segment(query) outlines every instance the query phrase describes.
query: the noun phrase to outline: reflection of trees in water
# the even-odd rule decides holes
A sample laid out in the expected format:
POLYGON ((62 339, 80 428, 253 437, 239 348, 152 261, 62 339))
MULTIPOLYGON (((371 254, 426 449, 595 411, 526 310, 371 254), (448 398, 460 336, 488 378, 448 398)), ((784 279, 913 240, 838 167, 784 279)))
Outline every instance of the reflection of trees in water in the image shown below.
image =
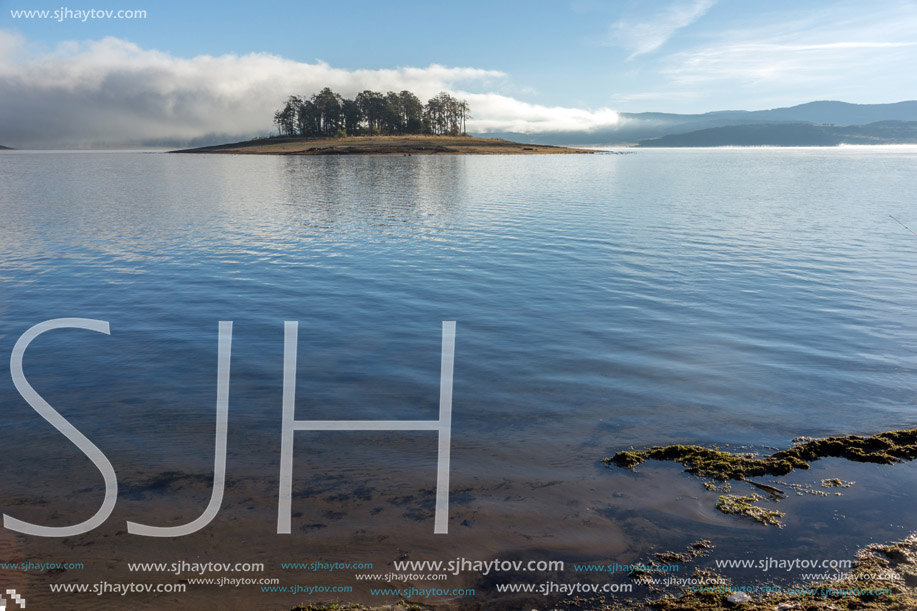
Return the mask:
POLYGON ((438 157, 394 157, 390 156, 316 157, 283 156, 283 167, 286 216, 293 226, 308 227, 315 235, 353 231, 380 237, 421 237, 442 232, 461 207, 466 189, 465 158, 460 156, 438 157))

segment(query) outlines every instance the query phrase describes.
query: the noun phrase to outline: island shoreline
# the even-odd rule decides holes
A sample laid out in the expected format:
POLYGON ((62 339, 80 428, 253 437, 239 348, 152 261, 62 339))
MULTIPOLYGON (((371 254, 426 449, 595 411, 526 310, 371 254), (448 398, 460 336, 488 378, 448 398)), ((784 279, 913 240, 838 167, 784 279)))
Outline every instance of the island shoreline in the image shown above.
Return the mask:
POLYGON ((276 137, 171 151, 169 153, 196 153, 262 155, 400 155, 404 156, 423 155, 525 155, 564 154, 592 154, 605 151, 594 149, 585 149, 517 142, 468 136, 420 135, 401 135, 397 136, 350 136, 338 138, 314 138, 276 137))

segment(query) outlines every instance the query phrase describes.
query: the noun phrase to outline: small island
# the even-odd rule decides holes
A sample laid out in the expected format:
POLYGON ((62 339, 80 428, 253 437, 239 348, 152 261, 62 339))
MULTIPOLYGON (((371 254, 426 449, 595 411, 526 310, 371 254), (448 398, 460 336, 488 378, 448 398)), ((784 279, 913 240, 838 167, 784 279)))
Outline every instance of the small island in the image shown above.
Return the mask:
POLYGON ((493 139, 468 136, 404 135, 400 136, 349 136, 338 138, 323 138, 273 137, 220 145, 173 151, 177 153, 206 153, 272 155, 465 155, 568 154, 580 154, 595 153, 595 150, 571 148, 556 146, 520 143, 499 139, 493 139))
POLYGON ((442 91, 424 104, 410 91, 380 93, 368 90, 358 93, 354 99, 344 98, 327 87, 309 97, 291 95, 274 114, 273 120, 278 135, 241 142, 173 151, 183 153, 265 154, 290 155, 422 155, 445 154, 569 154, 594 153, 594 150, 530 144, 469 136, 465 130, 466 119, 471 118, 469 104, 442 91))

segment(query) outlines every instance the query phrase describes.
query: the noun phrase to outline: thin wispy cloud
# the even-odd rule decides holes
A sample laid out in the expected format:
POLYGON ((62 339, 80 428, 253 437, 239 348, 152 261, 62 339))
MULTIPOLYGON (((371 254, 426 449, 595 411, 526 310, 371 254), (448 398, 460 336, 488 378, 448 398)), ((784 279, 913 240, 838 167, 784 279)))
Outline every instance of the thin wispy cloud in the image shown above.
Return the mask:
MULTIPOLYGON (((819 82, 853 83, 850 77, 861 71, 875 70, 877 65, 889 66, 894 63, 888 53, 889 49, 901 50, 915 45, 908 43, 893 45, 870 44, 812 45, 785 45, 761 43, 738 43, 684 52, 671 56, 671 66, 660 71, 679 85, 696 85, 718 83, 733 85, 766 84, 785 86, 819 82), (838 66, 846 66, 846 74, 838 73, 838 66)), ((913 59, 912 53, 899 53, 899 69, 904 70, 913 59)))
POLYGON ((837 43, 790 45, 777 45, 777 48, 785 50, 795 50, 799 51, 814 50, 837 49, 882 49, 900 47, 908 47, 917 46, 917 42, 837 42, 837 43))
POLYGON ((754 28, 739 28, 711 33, 701 44, 685 48, 659 59, 657 69, 661 78, 660 91, 705 91, 709 94, 759 93, 764 106, 772 99, 803 101, 814 99, 840 99, 863 102, 895 101, 917 97, 917 90, 905 76, 910 74, 917 59, 917 5, 897 5, 887 10, 876 10, 865 15, 859 12, 855 18, 839 9, 803 10, 778 22, 765 19, 766 25, 754 28), (871 98, 872 91, 886 91, 888 82, 898 82, 900 92, 895 100, 871 98))
POLYGON ((655 51, 661 47, 680 30, 689 26, 703 17, 718 0, 693 0, 688 2, 679 2, 669 5, 649 20, 634 20, 625 18, 611 25, 606 44, 622 47, 631 52, 629 59, 655 51))
POLYGON ((326 86, 349 98, 366 89, 382 91, 409 89, 425 100, 442 90, 460 93, 469 100, 475 119, 468 123, 469 131, 554 132, 612 126, 618 119, 613 111, 540 106, 493 92, 493 87, 507 76, 499 71, 467 67, 426 66, 371 70, 343 70, 322 62, 304 63, 265 53, 180 58, 115 38, 79 43, 63 42, 52 52, 39 55, 29 54, 27 41, 19 35, 0 31, 0 130, 4 145, 22 147, 82 147, 138 144, 154 141, 189 141, 215 134, 245 137, 270 132, 273 112, 289 94, 310 94, 326 86))

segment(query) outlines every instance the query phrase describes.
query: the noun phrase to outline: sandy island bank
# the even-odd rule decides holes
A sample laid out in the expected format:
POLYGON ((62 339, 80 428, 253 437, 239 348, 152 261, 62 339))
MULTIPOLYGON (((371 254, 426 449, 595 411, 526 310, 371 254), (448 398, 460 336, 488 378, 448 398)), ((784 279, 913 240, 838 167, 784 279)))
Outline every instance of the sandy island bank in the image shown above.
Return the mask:
POLYGON ((283 137, 268 138, 220 145, 172 151, 178 153, 268 154, 281 155, 421 155, 444 154, 452 155, 469 154, 477 155, 488 154, 588 154, 598 152, 594 150, 520 143, 503 140, 464 136, 405 135, 401 136, 356 136, 340 138, 314 139, 283 137))

